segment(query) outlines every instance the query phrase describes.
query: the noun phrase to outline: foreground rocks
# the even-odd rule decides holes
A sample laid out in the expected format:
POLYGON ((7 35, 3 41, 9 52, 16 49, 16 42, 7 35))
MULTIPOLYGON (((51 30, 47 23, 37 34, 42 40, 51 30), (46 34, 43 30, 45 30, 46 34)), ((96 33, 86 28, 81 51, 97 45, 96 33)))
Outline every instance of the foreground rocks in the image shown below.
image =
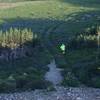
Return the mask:
POLYGON ((15 93, 4 94, 0 94, 0 100, 100 100, 100 89, 88 88, 68 88, 60 87, 56 87, 57 90, 55 91, 37 90, 29 92, 15 93))

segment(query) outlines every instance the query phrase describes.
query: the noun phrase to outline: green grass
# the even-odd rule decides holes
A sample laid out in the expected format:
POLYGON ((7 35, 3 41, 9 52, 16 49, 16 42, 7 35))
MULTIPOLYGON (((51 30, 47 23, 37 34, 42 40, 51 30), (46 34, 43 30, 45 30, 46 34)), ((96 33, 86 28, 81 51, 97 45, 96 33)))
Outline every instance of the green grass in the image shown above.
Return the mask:
POLYGON ((74 5, 76 6, 72 5, 74 4, 67 3, 56 1, 38 1, 40 2, 35 1, 35 3, 33 0, 33 4, 31 1, 31 3, 29 2, 25 3, 25 5, 22 4, 22 7, 21 5, 12 9, 13 8, 7 9, 1 9, 0 12, 0 19, 5 18, 15 18, 20 17, 25 18, 23 17, 34 18, 53 18, 53 20, 56 19, 56 20, 59 19, 63 20, 69 15, 73 13, 79 12, 83 12, 91 10, 96 10, 96 8, 84 7, 86 8, 79 6, 74 5))
MULTIPOLYGON (((99 8, 97 3, 94 3, 86 7, 84 7, 80 5, 75 5, 66 1, 67 2, 60 1, 56 0, 58 1, 36 1, 24 3, 21 5, 12 9, 13 8, 5 9, 0 9, 0 20, 1 24, 2 22, 6 23, 8 19, 9 20, 18 19, 20 18, 25 19, 39 19, 39 20, 41 24, 41 20, 47 20, 54 21, 53 23, 46 25, 45 23, 42 27, 44 28, 49 27, 53 30, 51 32, 56 33, 57 34, 53 34, 54 40, 56 36, 59 39, 63 38, 66 34, 67 35, 73 34, 77 32, 81 31, 85 28, 92 24, 98 20, 99 12, 99 8), (82 18, 86 15, 84 14, 89 14, 92 16, 92 17, 87 20, 82 20, 82 18), (97 17, 96 16, 93 16, 92 15, 97 15, 97 17), (55 25, 56 27, 54 30, 55 25), (95 5, 95 6, 92 5, 96 4, 95 5), (79 22, 76 22, 77 21, 79 22), (64 33, 64 36, 63 35, 64 33)), ((33 27, 37 27, 42 26, 40 25, 33 25, 33 27)), ((41 29, 44 31, 45 33, 45 29, 41 29)), ((36 29, 39 30, 38 28, 36 29)), ((90 2, 91 4, 91 1, 90 2)))

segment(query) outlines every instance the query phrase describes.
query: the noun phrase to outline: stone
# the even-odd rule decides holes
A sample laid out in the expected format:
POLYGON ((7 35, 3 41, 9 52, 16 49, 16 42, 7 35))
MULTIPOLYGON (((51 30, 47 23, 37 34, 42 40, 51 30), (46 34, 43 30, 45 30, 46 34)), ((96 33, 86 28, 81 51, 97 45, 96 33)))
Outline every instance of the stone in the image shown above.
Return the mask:
POLYGON ((69 96, 71 96, 71 93, 69 92, 66 94, 69 96))
POLYGON ((77 97, 76 100, 84 100, 80 97, 77 97))

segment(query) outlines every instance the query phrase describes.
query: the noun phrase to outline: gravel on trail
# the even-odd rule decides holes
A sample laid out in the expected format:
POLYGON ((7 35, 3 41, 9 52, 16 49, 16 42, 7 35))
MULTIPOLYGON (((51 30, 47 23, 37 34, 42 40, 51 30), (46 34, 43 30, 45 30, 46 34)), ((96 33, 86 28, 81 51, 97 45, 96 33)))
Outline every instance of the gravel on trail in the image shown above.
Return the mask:
POLYGON ((45 90, 37 90, 29 92, 15 93, 4 94, 0 94, 0 100, 100 100, 100 89, 88 88, 74 88, 70 87, 66 88, 62 87, 57 87, 57 90, 55 91, 49 91, 49 92, 45 90))
POLYGON ((49 69, 50 70, 46 73, 45 78, 48 82, 49 81, 55 86, 59 84, 60 85, 63 79, 63 77, 62 76, 59 68, 57 68, 55 61, 56 60, 52 60, 50 64, 48 65, 49 69))

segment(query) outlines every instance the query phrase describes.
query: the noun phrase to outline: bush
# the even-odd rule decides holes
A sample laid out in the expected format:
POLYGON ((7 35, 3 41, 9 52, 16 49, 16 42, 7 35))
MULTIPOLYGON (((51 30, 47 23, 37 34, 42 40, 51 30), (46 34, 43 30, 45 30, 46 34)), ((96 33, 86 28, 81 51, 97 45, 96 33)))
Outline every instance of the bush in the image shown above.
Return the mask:
POLYGON ((100 88, 100 77, 94 77, 93 79, 92 77, 91 84, 88 85, 96 88, 100 88))
POLYGON ((68 72, 68 73, 64 75, 64 79, 62 83, 64 86, 70 86, 75 87, 80 85, 80 84, 76 77, 70 72, 68 72))
POLYGON ((98 36, 100 32, 100 28, 92 27, 92 29, 90 28, 91 29, 87 32, 82 33, 84 34, 79 34, 74 37, 71 39, 70 40, 68 44, 69 51, 67 52, 66 53, 66 60, 69 65, 62 66, 64 69, 63 76, 64 74, 64 79, 63 83, 64 85, 68 85, 71 86, 69 85, 75 86, 76 84, 76 86, 80 84, 81 83, 87 85, 85 86, 100 87, 100 81, 98 77, 100 76, 100 62, 99 64, 100 60, 100 54, 99 50, 100 51, 98 47, 100 46, 100 44, 98 40, 98 36), (69 75, 68 76, 68 72, 73 73, 69 75))
POLYGON ((88 86, 96 87, 100 87, 100 81, 98 77, 100 76, 100 70, 98 68, 99 65, 100 67, 99 62, 92 61, 95 62, 90 64, 88 63, 84 64, 79 67, 75 68, 73 68, 73 73, 75 73, 76 77, 84 84, 88 86))
POLYGON ((24 29, 10 28, 9 31, 3 32, 1 29, 0 34, 0 47, 5 47, 3 48, 7 47, 5 48, 11 48, 12 49, 20 46, 26 43, 30 42, 34 43, 32 44, 35 45, 37 41, 38 38, 36 33, 35 35, 31 30, 32 29, 26 29, 28 28, 24 29))
POLYGON ((77 35, 71 39, 70 40, 68 46, 70 48, 75 49, 79 49, 82 48, 80 49, 85 48, 98 48, 96 47, 100 46, 100 43, 98 44, 99 39, 98 41, 98 36, 100 33, 100 27, 98 26, 99 27, 95 27, 89 28, 88 32, 85 32, 77 35))
POLYGON ((16 87, 16 80, 11 76, 6 79, 1 79, 0 82, 0 92, 6 92, 4 91, 8 92, 15 91, 16 87))
POLYGON ((81 34, 77 36, 71 40, 69 44, 69 48, 77 49, 84 48, 97 48, 98 46, 98 38, 97 37, 99 36, 95 35, 87 35, 81 34))

